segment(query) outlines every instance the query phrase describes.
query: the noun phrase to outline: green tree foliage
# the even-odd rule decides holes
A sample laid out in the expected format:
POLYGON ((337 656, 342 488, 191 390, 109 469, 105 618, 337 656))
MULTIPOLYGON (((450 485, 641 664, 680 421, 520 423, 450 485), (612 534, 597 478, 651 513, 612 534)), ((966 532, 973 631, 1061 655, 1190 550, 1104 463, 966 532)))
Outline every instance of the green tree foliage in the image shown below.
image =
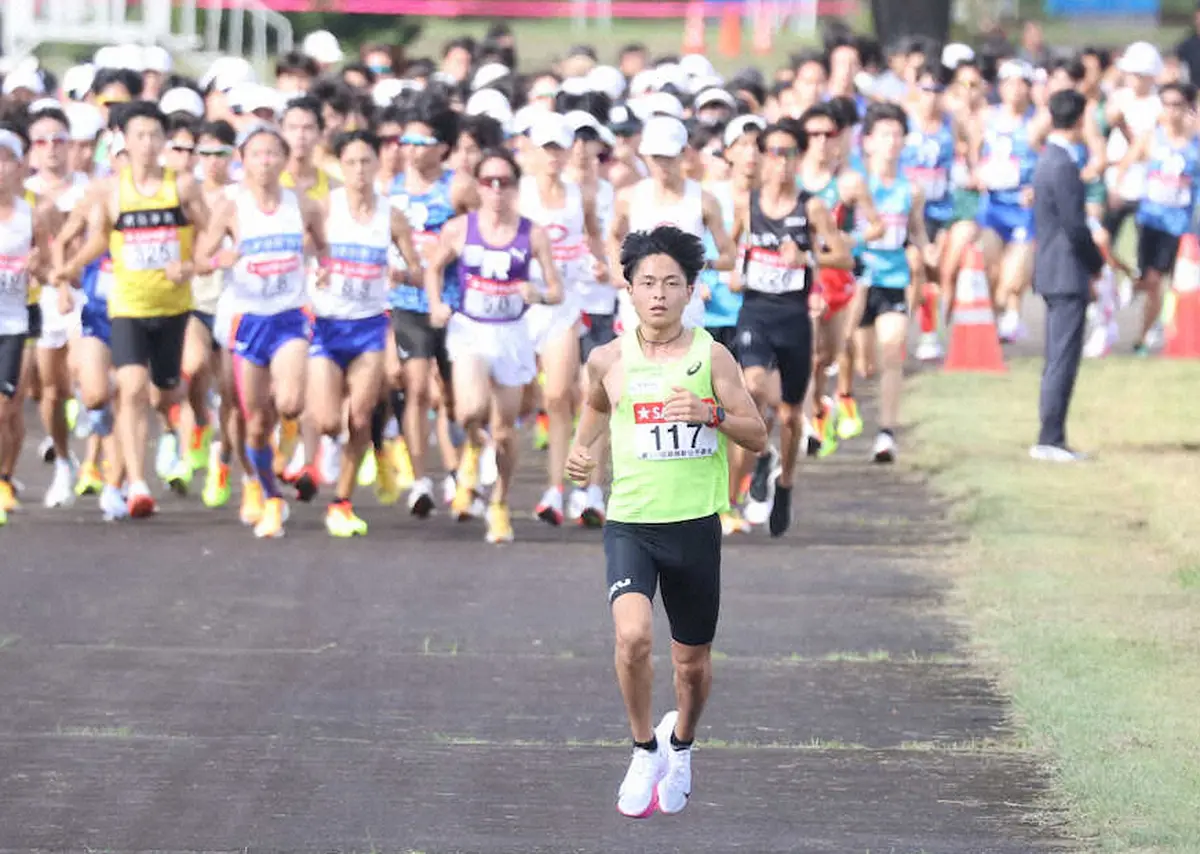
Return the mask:
POLYGON ((306 34, 319 30, 328 30, 338 38, 348 57, 355 54, 360 46, 369 43, 380 43, 394 47, 407 45, 416 39, 421 31, 420 19, 391 15, 363 14, 346 14, 322 11, 286 13, 286 17, 291 21, 298 45, 306 34))

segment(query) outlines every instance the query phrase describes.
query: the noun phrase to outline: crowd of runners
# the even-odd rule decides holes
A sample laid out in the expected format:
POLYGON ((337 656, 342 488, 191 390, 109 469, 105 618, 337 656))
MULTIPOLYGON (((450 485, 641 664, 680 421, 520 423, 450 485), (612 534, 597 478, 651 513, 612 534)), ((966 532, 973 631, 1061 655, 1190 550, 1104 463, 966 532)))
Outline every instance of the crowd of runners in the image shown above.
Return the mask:
MULTIPOLYGON (((1032 172, 1049 127, 1047 96, 1070 87, 1088 98, 1087 143, 1079 148, 1094 230, 1111 264, 1099 281, 1088 352, 1101 356, 1115 344, 1113 313, 1141 291, 1146 311, 1134 348, 1145 353, 1159 338, 1163 285, 1190 219, 1200 154, 1193 118, 1195 91, 1151 44, 1133 43, 1117 55, 1096 47, 1038 66, 995 49, 978 56, 965 44, 936 49, 918 40, 888 48, 846 33, 767 76, 753 68, 723 79, 703 55, 653 58, 635 44, 606 66, 587 47, 573 48, 554 70, 518 72, 511 35, 500 25, 481 43, 459 38, 440 57, 395 64, 390 48, 368 47, 351 63, 328 32, 313 33, 262 82, 243 58, 222 57, 197 81, 176 73, 162 48, 107 47, 57 81, 33 64, 17 64, 4 76, 0 128, 0 522, 29 500, 60 508, 94 494, 106 519, 152 516, 151 468, 165 486, 217 510, 232 501, 240 479, 240 518, 259 538, 283 535, 291 497, 306 502, 328 492, 327 531, 337 538, 367 533, 351 502, 359 485, 423 518, 442 506, 458 520, 483 518, 489 543, 513 539, 509 494, 523 424, 546 461, 545 491, 531 512, 549 524, 604 524, 609 439, 596 440, 594 465, 584 483, 564 481, 574 426, 588 391, 588 359, 639 323, 620 259, 625 237, 668 223, 705 241, 706 259, 683 317, 734 353, 754 402, 778 440, 761 454, 732 451, 724 534, 787 530, 798 455, 825 457, 866 429, 855 399, 857 384, 876 377, 881 399, 871 459, 893 461, 905 358, 936 359, 967 246, 981 248, 1002 341, 1016 340, 1032 267, 1032 172), (12 475, 24 445, 27 396, 35 397, 47 439, 36 452, 55 469, 45 496, 26 495, 12 475), (1112 253, 1113 236, 1131 213, 1141 229, 1136 260, 1112 253), (71 452, 71 432, 87 441, 80 460, 71 452)), ((653 452, 686 457, 698 451, 699 432, 655 430, 653 452)))

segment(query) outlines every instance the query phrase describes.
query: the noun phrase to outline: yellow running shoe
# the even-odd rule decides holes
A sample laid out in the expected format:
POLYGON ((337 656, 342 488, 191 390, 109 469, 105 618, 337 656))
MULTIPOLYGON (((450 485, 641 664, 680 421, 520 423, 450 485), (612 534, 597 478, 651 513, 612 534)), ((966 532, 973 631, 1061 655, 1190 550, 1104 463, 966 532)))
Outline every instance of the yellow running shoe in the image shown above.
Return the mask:
POLYGON ((76 496, 94 495, 99 494, 103 487, 103 481, 98 467, 91 463, 84 463, 80 469, 75 489, 76 496))
POLYGON ((855 399, 851 396, 839 395, 837 403, 837 436, 843 440, 848 440, 859 436, 863 430, 863 425, 855 399))
POLYGON ((374 453, 366 453, 364 455, 357 474, 357 484, 362 487, 370 487, 375 483, 378 475, 376 458, 374 453))
POLYGON ((207 469, 212 433, 212 426, 193 428, 189 443, 186 458, 193 472, 207 469))
POLYGON ((510 511, 506 503, 493 503, 488 506, 487 513, 487 525, 486 542, 494 544, 511 543, 515 537, 511 523, 510 511))
POLYGON ((402 490, 411 488, 415 482, 415 476, 409 451, 406 441, 402 437, 385 443, 385 448, 389 451, 391 460, 396 472, 397 486, 402 490))
POLYGON ((260 520, 254 527, 254 535, 258 538, 280 538, 284 536, 284 524, 287 520, 289 513, 288 504, 281 498, 271 498, 266 501, 260 520))
POLYGON ((536 417, 533 436, 533 449, 539 451, 548 449, 549 443, 549 418, 547 413, 543 412, 539 412, 536 417))
POLYGON ((20 504, 17 499, 11 482, 0 479, 0 511, 11 512, 20 509, 20 504))
POLYGON ((264 512, 264 494, 261 484, 255 479, 246 479, 243 483, 242 501, 241 505, 240 516, 242 523, 247 526, 254 526, 262 519, 264 512))
POLYGON ((451 514, 458 521, 463 522, 473 518, 472 509, 476 496, 474 490, 466 487, 460 481, 457 485, 454 497, 451 503, 451 514))
POLYGON ((325 522, 328 533, 334 538, 351 538, 355 536, 366 536, 368 529, 367 523, 355 515, 351 503, 347 501, 338 501, 329 505, 326 516, 325 522))
POLYGON ((377 478, 375 484, 375 493, 380 503, 386 506, 392 506, 399 500, 401 493, 396 471, 393 465, 391 456, 384 450, 373 453, 376 457, 377 478))
POLYGON ((743 519, 741 512, 738 508, 734 507, 727 513, 721 514, 720 518, 723 534, 729 536, 738 533, 748 533, 752 531, 752 526, 743 519))
POLYGON ((479 466, 481 451, 480 447, 468 441, 463 447, 457 478, 458 488, 473 492, 478 485, 479 475, 479 466))
POLYGON ((65 401, 64 406, 64 413, 69 431, 74 432, 76 428, 81 407, 78 399, 72 396, 65 401))
POLYGON ((6 526, 8 519, 8 515, 4 510, 0 509, 0 527, 6 526))
POLYGON ((202 500, 206 507, 215 509, 224 506, 231 498, 231 487, 229 481, 229 466, 225 464, 220 464, 216 467, 208 469, 202 495, 202 500))

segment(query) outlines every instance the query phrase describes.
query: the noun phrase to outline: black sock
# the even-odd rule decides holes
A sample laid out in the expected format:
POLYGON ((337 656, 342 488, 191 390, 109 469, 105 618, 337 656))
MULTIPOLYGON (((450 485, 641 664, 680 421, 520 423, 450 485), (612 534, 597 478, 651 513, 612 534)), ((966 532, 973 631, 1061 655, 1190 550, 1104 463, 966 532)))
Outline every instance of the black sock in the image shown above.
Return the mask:
POLYGON ((894 434, 892 428, 882 428, 880 431, 881 435, 886 435, 894 439, 894 434))
POLYGON ((384 429, 387 421, 388 413, 387 406, 382 402, 377 404, 372 413, 371 426, 371 438, 373 447, 375 451, 382 451, 384 435, 384 429))
POLYGON ((330 502, 330 507, 347 506, 351 505, 351 500, 348 498, 336 498, 330 502))
POLYGON ((402 431, 403 431, 404 414, 406 405, 406 396, 404 390, 392 390, 389 394, 389 399, 393 412, 402 431))
POLYGON ((658 748, 658 744, 656 736, 652 735, 651 739, 646 742, 634 742, 635 747, 643 749, 654 753, 658 748))
POLYGON ((694 740, 682 741, 677 738, 673 730, 670 737, 670 742, 672 749, 677 751, 686 750, 691 748, 694 740))

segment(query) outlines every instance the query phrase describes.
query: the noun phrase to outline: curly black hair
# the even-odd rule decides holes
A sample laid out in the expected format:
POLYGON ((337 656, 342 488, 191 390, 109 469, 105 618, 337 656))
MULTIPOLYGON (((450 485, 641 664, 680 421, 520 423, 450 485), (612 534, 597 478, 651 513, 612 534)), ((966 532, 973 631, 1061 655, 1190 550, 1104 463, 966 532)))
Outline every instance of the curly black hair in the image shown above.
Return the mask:
POLYGON ((626 282, 633 282, 637 268, 644 259, 654 255, 664 254, 672 258, 681 267, 688 285, 694 284, 705 263, 705 253, 702 241, 694 235, 672 225, 660 225, 649 231, 639 231, 628 234, 622 243, 620 261, 626 282))

